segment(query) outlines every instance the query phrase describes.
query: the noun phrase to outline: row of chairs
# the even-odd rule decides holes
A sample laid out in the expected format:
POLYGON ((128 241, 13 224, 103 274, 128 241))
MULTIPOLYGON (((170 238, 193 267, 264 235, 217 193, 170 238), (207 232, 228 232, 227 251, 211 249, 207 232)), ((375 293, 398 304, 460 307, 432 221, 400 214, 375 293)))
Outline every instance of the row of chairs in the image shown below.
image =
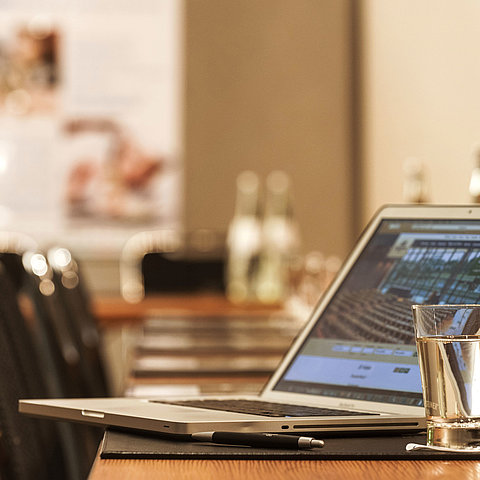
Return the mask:
POLYGON ((26 417, 18 413, 18 398, 99 397, 109 396, 109 389, 101 353, 101 338, 89 306, 88 291, 82 281, 78 264, 67 249, 56 247, 45 253, 38 251, 0 253, 0 480, 63 479, 80 480, 86 478, 95 455, 102 432, 96 428, 60 422, 54 422, 26 417))

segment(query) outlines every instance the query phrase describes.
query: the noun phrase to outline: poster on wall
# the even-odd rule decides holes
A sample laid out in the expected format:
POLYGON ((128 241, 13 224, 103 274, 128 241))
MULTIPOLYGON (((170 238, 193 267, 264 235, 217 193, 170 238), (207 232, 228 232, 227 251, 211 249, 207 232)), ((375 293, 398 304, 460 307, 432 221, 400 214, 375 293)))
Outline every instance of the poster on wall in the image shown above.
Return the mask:
POLYGON ((18 0, 3 2, 0 20, 0 230, 20 231, 32 236, 40 243, 62 243, 86 254, 118 254, 125 241, 138 231, 166 228, 180 229, 182 207, 181 108, 182 86, 181 58, 182 2, 177 0, 139 0, 135 2, 104 0, 54 0, 42 2, 18 0))

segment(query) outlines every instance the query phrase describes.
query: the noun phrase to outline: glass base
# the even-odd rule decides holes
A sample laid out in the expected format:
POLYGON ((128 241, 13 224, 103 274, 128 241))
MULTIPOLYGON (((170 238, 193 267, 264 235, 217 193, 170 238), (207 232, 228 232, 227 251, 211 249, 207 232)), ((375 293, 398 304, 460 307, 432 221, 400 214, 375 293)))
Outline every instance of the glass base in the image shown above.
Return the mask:
POLYGON ((427 445, 459 449, 463 449, 476 448, 480 447, 480 422, 469 422, 443 424, 427 422, 427 445))

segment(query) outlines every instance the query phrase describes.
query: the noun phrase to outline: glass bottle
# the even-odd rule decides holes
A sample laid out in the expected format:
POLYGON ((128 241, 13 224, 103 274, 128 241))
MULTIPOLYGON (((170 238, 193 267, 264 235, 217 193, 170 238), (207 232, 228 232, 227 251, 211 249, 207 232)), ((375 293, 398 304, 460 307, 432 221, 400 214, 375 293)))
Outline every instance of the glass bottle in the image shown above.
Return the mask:
POLYGON ((290 266, 291 262, 298 254, 299 242, 299 235, 298 228, 293 216, 291 192, 291 182, 289 176, 283 171, 272 171, 266 179, 266 189, 265 206, 262 227, 262 244, 256 281, 256 294, 259 301, 268 304, 283 302, 288 294, 290 266))
POLYGON ((226 295, 232 301, 238 303, 254 300, 254 279, 258 262, 261 240, 261 225, 259 217, 259 179, 255 172, 248 170, 238 174, 236 185, 236 192, 235 211, 227 232, 226 295))

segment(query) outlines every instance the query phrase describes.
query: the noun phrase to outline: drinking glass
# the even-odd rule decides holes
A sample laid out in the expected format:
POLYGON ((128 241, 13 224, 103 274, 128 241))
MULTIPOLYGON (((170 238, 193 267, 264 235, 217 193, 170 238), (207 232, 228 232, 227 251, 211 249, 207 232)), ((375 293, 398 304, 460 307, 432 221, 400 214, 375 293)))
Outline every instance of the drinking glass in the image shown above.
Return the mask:
POLYGON ((459 449, 480 449, 480 305, 414 305, 412 309, 415 329, 415 333, 422 383, 427 426, 427 445, 459 449))

